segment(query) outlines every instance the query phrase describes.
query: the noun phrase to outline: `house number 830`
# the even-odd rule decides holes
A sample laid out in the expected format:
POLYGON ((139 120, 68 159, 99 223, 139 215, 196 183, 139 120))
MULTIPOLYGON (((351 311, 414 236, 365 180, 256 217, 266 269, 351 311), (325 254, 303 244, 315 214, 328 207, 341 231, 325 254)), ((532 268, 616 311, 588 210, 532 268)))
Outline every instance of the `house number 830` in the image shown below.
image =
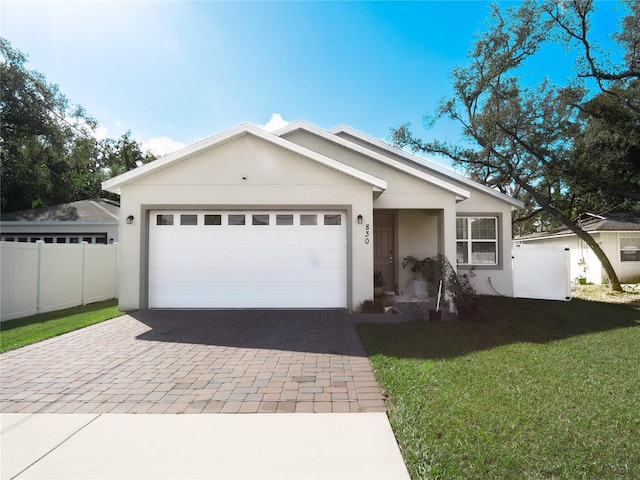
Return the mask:
POLYGON ((365 244, 369 244, 370 242, 370 224, 366 224, 365 227, 365 236, 364 240, 365 244))

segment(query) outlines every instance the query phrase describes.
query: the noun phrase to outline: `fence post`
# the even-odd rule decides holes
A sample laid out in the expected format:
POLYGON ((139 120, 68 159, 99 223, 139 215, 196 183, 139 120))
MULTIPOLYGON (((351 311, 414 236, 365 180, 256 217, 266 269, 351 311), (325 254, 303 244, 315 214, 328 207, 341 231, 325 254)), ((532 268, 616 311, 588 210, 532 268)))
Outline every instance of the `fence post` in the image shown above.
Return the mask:
POLYGON ((41 313, 41 304, 42 270, 42 252, 44 241, 42 240, 37 240, 36 243, 38 247, 37 252, 37 270, 36 293, 36 311, 38 314, 41 313))
POLYGON ((87 242, 83 241, 82 244, 82 272, 81 295, 81 305, 86 305, 85 293, 86 291, 85 285, 87 277, 86 270, 86 252, 87 242))

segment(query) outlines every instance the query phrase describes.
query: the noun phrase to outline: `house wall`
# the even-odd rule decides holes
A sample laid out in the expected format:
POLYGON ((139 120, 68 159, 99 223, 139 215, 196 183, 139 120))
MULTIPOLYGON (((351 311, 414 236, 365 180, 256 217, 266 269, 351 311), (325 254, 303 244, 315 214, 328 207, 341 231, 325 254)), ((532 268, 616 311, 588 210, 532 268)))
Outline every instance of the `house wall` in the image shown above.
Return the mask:
MULTIPOLYGON (((303 130, 298 130, 286 135, 287 139, 388 181, 388 187, 374 202, 374 209, 421 209, 413 214, 405 212, 398 217, 398 240, 407 245, 406 250, 399 244, 398 260, 409 254, 421 257, 420 251, 442 253, 454 264, 456 256, 455 231, 455 219, 458 214, 470 215, 499 216, 500 231, 499 246, 499 266, 476 266, 474 284, 479 293, 493 295, 497 293, 508 296, 513 296, 513 282, 511 262, 511 244, 512 240, 511 217, 511 205, 480 190, 470 189, 468 184, 457 183, 454 179, 446 178, 447 182, 470 191, 470 198, 456 203, 454 194, 438 186, 433 185, 363 155, 330 142, 303 130), (423 229, 416 229, 414 220, 430 210, 440 210, 441 221, 439 225, 433 222, 433 211, 423 229), (425 232, 431 229, 440 233, 439 244, 432 244, 419 247, 424 239, 434 238, 425 232)), ((344 134, 344 138, 385 156, 393 156, 376 146, 344 134)), ((399 288, 408 281, 407 273, 399 271, 399 288)), ((396 159, 406 164, 406 160, 396 159)))
MULTIPOLYGON (((618 250, 616 258, 619 265, 619 273, 620 281, 626 283, 640 283, 640 262, 636 261, 630 262, 631 261, 622 262, 620 259, 620 253, 618 250)), ((640 231, 635 232, 621 232, 617 233, 618 241, 618 247, 620 244, 620 239, 625 238, 634 238, 637 246, 638 239, 640 239, 640 231)))
POLYGON ((490 295, 496 295, 513 296, 513 278, 511 252, 512 241, 511 206, 504 202, 483 192, 471 189, 470 198, 456 204, 456 214, 468 216, 497 216, 499 227, 499 258, 498 265, 478 266, 474 269, 475 274, 474 285, 478 293, 490 295))
POLYGON ((121 243, 120 309, 133 310, 147 307, 147 279, 148 211, 158 209, 262 209, 266 210, 289 209, 339 209, 347 212, 347 262, 348 306, 352 307, 364 299, 373 297, 371 274, 373 270, 372 244, 365 242, 365 223, 372 223, 372 187, 368 184, 251 135, 245 135, 197 154, 122 187, 121 219, 134 214, 134 224, 126 225, 122 219, 120 235, 121 243), (357 215, 362 215, 365 219, 362 224, 357 224, 357 215))
POLYGON ((454 193, 403 172, 367 156, 348 149, 305 131, 299 130, 285 136, 288 140, 325 155, 387 181, 387 189, 374 200, 373 208, 377 210, 388 210, 397 212, 396 221, 397 250, 396 254, 398 286, 401 291, 407 290, 411 272, 403 271, 400 265, 403 258, 409 254, 421 258, 443 252, 450 260, 455 258, 456 247, 455 242, 455 224, 456 198, 454 193))

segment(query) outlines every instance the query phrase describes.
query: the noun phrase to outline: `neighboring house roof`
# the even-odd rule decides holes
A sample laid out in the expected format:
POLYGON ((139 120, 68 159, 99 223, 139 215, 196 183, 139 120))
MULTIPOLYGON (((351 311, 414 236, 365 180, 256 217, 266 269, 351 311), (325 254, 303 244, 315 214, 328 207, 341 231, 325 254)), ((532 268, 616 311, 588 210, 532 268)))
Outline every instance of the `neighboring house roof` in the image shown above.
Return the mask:
POLYGON ((274 132, 277 135, 282 137, 295 131, 303 130, 355 152, 365 155, 402 172, 418 178, 441 188, 455 194, 458 200, 468 199, 470 195, 469 191, 440 178, 401 162, 380 154, 353 142, 326 131, 304 121, 296 121, 274 132))
POLYGON ((327 131, 330 133, 345 138, 351 137, 375 146, 393 155, 402 161, 413 167, 446 180, 450 182, 453 181, 466 187, 485 193, 510 204, 515 208, 524 208, 524 203, 514 198, 504 194, 494 189, 474 181, 449 169, 425 158, 414 155, 401 149, 388 144, 384 142, 345 125, 341 125, 327 131))
POLYGON ((203 151, 217 146, 244 135, 250 135, 254 136, 298 154, 371 185, 374 189, 383 190, 387 189, 387 182, 381 179, 291 142, 251 124, 244 123, 158 159, 103 182, 102 186, 104 190, 119 194, 122 187, 128 184, 160 170, 179 163, 190 157, 203 151))
MULTIPOLYGON (((582 229, 590 233, 620 231, 640 231, 640 211, 634 211, 622 212, 613 211, 609 212, 586 212, 580 215, 576 220, 580 225, 582 229)), ((515 238, 523 241, 558 236, 575 235, 568 227, 562 226, 546 232, 541 232, 527 235, 515 238)))
POLYGON ((94 223, 118 223, 120 207, 116 202, 106 199, 97 199, 93 200, 82 200, 69 203, 37 208, 4 213, 0 214, 0 221, 4 223, 36 222, 49 223, 71 222, 94 223))
POLYGON ((614 212, 595 213, 587 212, 582 214, 578 220, 583 229, 589 231, 610 231, 633 230, 640 230, 640 211, 618 212, 614 212))

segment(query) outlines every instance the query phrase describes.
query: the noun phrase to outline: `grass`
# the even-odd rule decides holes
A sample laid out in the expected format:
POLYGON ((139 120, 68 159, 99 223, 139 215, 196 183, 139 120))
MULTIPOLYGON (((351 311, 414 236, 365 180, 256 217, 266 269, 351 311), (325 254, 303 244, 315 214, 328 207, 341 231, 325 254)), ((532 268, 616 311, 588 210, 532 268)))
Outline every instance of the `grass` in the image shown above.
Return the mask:
POLYGON ((13 320, 4 321, 0 325, 0 353, 12 350, 110 319, 122 315, 118 309, 116 300, 105 301, 58 311, 45 313, 13 320))
POLYGON ((569 303, 492 297, 487 298, 482 323, 451 322, 359 325, 358 330, 371 358, 378 380, 388 396, 389 417, 411 475, 416 479, 638 479, 640 473, 640 294, 615 297, 617 304, 586 300, 592 297, 602 298, 602 291, 595 287, 576 293, 579 297, 569 303))

